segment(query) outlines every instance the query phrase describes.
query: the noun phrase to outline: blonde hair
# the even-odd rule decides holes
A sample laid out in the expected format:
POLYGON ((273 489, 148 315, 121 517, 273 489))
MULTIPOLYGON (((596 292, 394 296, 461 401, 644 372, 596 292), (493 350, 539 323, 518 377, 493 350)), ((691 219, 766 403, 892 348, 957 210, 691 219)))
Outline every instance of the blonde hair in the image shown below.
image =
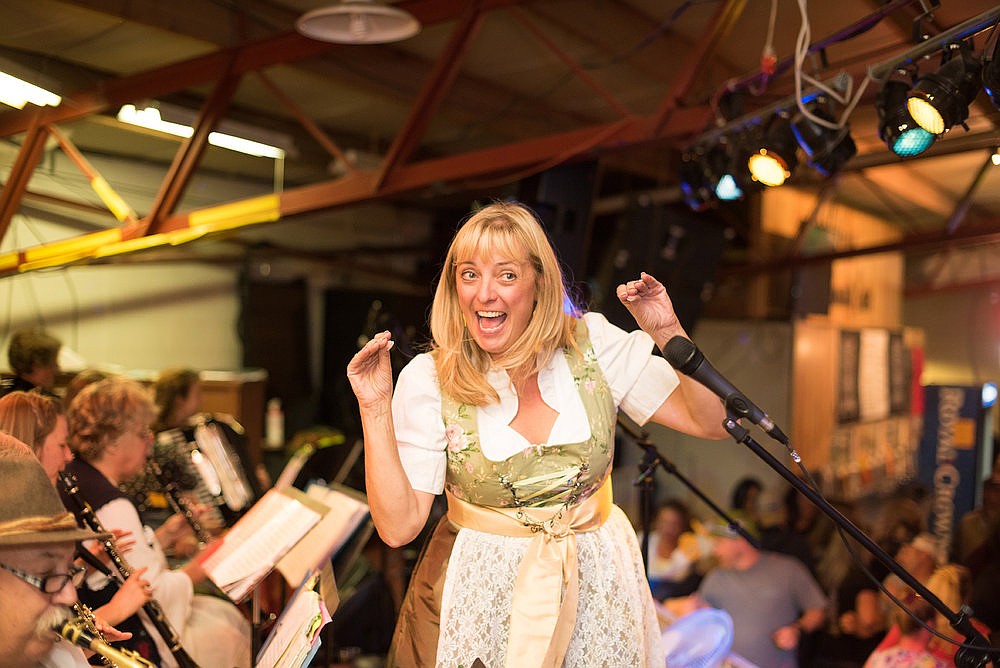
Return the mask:
POLYGON ((69 444, 74 453, 84 461, 92 462, 100 459, 107 447, 128 430, 143 424, 149 425, 155 414, 154 405, 148 391, 136 381, 123 377, 111 377, 85 386, 74 399, 67 413, 69 444))
MULTIPOLYGON (((969 602, 972 591, 973 582, 970 570, 966 567, 955 563, 947 563, 937 568, 926 582, 926 587, 952 610, 957 610, 969 602)), ((941 612, 936 612, 937 625, 939 629, 948 629, 951 625, 941 612)))
POLYGON ((497 202, 480 209, 463 224, 454 237, 447 252, 431 310, 430 323, 437 374, 442 392, 457 401, 472 405, 483 405, 500 398, 485 378, 492 363, 506 370, 515 385, 540 369, 559 348, 574 344, 573 331, 576 320, 564 311, 568 298, 558 260, 545 232, 535 215, 524 204, 497 202), (457 294, 456 273, 460 263, 492 254, 530 264, 535 273, 535 306, 526 329, 510 348, 494 359, 477 345, 466 326, 457 294))
POLYGON ((37 455, 45 440, 54 430, 61 412, 59 403, 53 398, 34 392, 14 391, 0 398, 0 430, 16 438, 30 447, 37 455))

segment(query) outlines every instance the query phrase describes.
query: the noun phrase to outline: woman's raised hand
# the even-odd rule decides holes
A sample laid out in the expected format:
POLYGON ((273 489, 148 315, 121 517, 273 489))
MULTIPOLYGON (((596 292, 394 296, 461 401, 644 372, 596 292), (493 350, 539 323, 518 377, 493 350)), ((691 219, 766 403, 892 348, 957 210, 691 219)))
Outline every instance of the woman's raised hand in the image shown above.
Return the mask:
POLYGON ((391 399, 393 385, 392 380, 392 372, 389 353, 393 345, 390 332, 385 331, 375 335, 365 346, 354 355, 347 368, 347 375, 361 408, 391 399))
POLYGON ((643 271, 639 279, 620 284, 617 288, 616 293, 620 301, 633 316, 640 328, 653 338, 657 346, 661 348, 675 335, 685 335, 665 287, 656 279, 643 271))

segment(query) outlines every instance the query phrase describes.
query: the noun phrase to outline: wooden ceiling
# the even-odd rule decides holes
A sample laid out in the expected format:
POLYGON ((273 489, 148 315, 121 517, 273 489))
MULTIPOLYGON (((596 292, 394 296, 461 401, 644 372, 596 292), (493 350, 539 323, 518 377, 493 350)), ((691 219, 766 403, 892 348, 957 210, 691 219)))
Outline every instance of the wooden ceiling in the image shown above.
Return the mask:
MULTIPOLYGON (((998 112, 982 92, 971 106, 967 131, 956 127, 920 158, 900 161, 879 141, 874 103, 878 82, 864 83, 871 67, 893 61, 915 47, 914 34, 931 40, 997 10, 993 0, 842 0, 835 2, 775 0, 772 45, 778 63, 772 77, 760 73, 773 5, 765 0, 672 1, 652 0, 411 0, 395 3, 419 18, 423 31, 407 41, 382 45, 338 45, 310 40, 293 31, 296 18, 323 3, 316 0, 206 0, 166 3, 159 0, 6 0, 0 7, 0 59, 40 75, 64 96, 61 106, 0 112, 0 137, 6 138, 4 189, 0 193, 0 240, 20 211, 75 225, 81 242, 66 254, 67 261, 95 260, 114 229, 115 256, 216 233, 237 238, 248 224, 315 217, 373 202, 422 207, 502 191, 505 185, 572 161, 597 161, 600 175, 619 174, 608 200, 650 192, 676 199, 678 156, 698 138, 733 116, 779 105, 796 95, 792 56, 805 24, 811 49, 801 71, 823 82, 845 72, 859 96, 849 121, 858 152, 833 183, 801 164, 792 182, 893 221, 904 230, 904 245, 959 239, 990 240, 1000 229, 1000 170, 984 167, 998 140, 998 112), (289 153, 281 165, 206 145, 208 132, 215 126, 235 123, 287 143, 289 153), (114 118, 121 104, 155 102, 187 114, 196 132, 184 141, 128 126, 114 118), (77 170, 60 174, 60 189, 38 176, 52 150, 75 158, 77 170), (88 184, 98 172, 131 210, 116 218, 88 184), (201 178, 239 182, 238 194, 209 195, 197 188, 201 178), (130 166, 123 177, 109 164, 130 166)), ((31 269, 22 252, 0 275, 31 269)), ((980 54, 990 30, 976 30, 973 46, 980 54)), ((936 67, 936 53, 914 64, 923 70, 936 67)))

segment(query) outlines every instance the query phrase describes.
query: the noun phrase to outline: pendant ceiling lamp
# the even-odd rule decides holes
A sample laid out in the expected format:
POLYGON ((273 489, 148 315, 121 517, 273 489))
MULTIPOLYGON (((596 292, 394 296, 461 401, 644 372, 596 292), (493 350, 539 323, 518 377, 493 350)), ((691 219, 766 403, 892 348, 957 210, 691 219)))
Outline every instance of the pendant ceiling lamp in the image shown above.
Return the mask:
POLYGON ((348 44, 376 44, 400 41, 416 35, 421 29, 419 21, 409 13, 399 8, 372 0, 343 0, 337 4, 319 8, 308 12, 300 17, 296 22, 296 31, 309 38, 321 41, 348 44))

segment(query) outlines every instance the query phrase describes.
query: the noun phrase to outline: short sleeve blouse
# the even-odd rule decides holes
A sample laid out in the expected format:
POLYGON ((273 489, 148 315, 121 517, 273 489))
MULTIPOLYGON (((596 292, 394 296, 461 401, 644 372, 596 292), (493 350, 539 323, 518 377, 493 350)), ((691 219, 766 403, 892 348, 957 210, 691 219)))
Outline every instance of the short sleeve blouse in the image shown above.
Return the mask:
MULTIPOLYGON (((393 420, 402 464, 414 489, 434 494, 442 493, 444 487, 447 457, 445 432, 441 414, 441 394, 432 357, 425 353, 415 357, 399 374, 392 402, 393 420)), ((679 384, 676 373, 663 358, 651 354, 654 341, 641 330, 627 332, 610 323, 599 313, 586 313, 584 317, 598 363, 608 382, 616 405, 641 426, 645 423, 679 384)), ((559 414, 549 438, 549 444, 579 442, 589 437, 589 424, 564 355, 556 354, 539 374, 538 383, 543 400, 559 414)), ((486 377, 500 397, 500 401, 477 408, 481 445, 484 455, 495 461, 501 461, 530 445, 520 434, 508 426, 517 412, 517 397, 504 370, 492 368, 486 377)))

